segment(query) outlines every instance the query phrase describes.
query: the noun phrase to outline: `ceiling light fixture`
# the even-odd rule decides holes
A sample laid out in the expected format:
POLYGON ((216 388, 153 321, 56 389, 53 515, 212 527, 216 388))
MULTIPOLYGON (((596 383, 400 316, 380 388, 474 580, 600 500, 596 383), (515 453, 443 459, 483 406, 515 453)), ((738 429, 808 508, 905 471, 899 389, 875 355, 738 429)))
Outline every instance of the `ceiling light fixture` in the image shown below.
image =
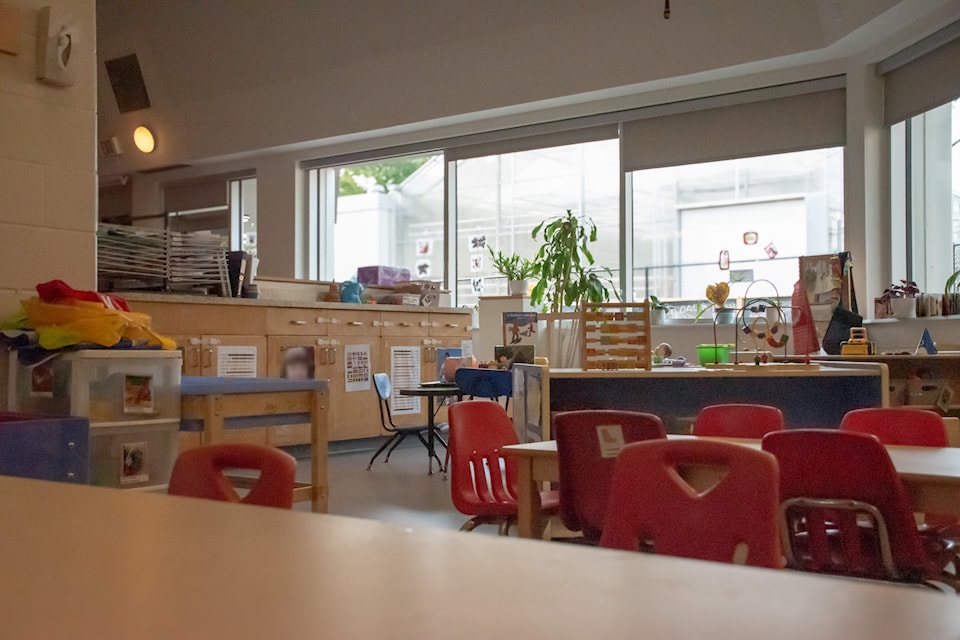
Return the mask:
POLYGON ((133 137, 134 143, 138 150, 144 153, 152 153, 156 147, 156 141, 153 133, 148 127, 141 125, 134 130, 133 137))

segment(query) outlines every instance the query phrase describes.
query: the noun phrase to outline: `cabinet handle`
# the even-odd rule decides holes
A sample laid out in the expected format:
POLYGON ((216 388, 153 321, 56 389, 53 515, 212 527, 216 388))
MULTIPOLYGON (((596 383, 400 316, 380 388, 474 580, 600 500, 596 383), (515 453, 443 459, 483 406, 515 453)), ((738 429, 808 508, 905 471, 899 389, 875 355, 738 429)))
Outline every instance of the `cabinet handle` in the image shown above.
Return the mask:
POLYGON ((67 443, 67 447, 70 449, 74 449, 76 447, 76 443, 72 441, 71 441, 67 443))
POLYGON ((330 349, 325 350, 329 352, 328 357, 328 364, 335 365, 337 360, 337 352, 336 348, 330 348, 330 349))
POLYGON ((66 476, 68 480, 73 480, 75 477, 75 473, 73 472, 67 472, 66 476))
POLYGON ((349 326, 363 326, 364 323, 360 321, 351 321, 346 324, 349 326))
POLYGON ((427 321, 420 321, 419 326, 420 324, 420 327, 426 328, 431 326, 431 323, 427 321))
POLYGON ((316 317, 316 323, 319 324, 324 324, 329 322, 330 321, 326 318, 321 316, 317 316, 319 317, 316 317))
POLYGON ((328 349, 324 348, 318 350, 318 355, 317 353, 318 360, 320 365, 324 365, 328 364, 328 360, 327 355, 328 349))
POLYGON ((213 352, 213 348, 204 349, 204 353, 205 357, 202 363, 202 367, 208 367, 212 366, 213 352))
POLYGON ((195 347, 189 347, 186 349, 187 361, 187 365, 191 367, 196 367, 200 366, 200 351, 199 347, 193 346, 195 347))
POLYGON ((446 323, 446 327, 451 328, 456 328, 460 326, 458 323, 446 323))
POLYGON ((308 323, 304 320, 290 320, 290 324, 293 325, 300 326, 304 326, 308 323))
POLYGON ((412 327, 413 325, 413 323, 409 322, 400 322, 399 325, 401 327, 412 327))

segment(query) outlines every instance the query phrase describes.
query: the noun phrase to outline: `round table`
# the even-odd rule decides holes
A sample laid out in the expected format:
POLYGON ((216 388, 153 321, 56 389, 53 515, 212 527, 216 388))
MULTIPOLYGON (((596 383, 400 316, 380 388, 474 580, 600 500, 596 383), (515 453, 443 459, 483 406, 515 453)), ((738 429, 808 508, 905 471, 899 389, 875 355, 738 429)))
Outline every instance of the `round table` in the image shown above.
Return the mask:
MULTIPOLYGON (((403 396, 427 397, 428 409, 428 474, 433 475, 432 462, 436 455, 434 447, 434 440, 437 429, 435 423, 435 410, 436 398, 443 398, 461 395, 460 388, 453 384, 438 385, 433 383, 414 388, 402 389, 398 393, 403 396)), ((446 448, 446 443, 441 440, 446 448)), ((440 471, 444 471, 442 465, 440 471)))

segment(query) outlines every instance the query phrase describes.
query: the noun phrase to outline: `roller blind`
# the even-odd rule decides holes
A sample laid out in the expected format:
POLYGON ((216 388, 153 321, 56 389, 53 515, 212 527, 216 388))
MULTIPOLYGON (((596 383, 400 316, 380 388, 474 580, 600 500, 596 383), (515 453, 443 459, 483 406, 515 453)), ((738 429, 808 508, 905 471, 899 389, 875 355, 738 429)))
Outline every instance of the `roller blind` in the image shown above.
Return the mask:
POLYGON ((228 182, 225 176, 218 176, 179 183, 164 185, 163 189, 164 201, 164 211, 169 212, 175 212, 218 207, 227 207, 229 203, 228 188, 228 182))
MULTIPOLYGON (((453 161, 507 153, 526 151, 534 149, 555 147, 618 138, 618 126, 614 123, 604 125, 523 135, 519 132, 499 131, 488 135, 489 139, 470 144, 447 147, 446 152, 446 161, 453 161)), ((555 123, 559 128, 561 123, 555 123)))
POLYGON ((945 28, 901 53, 886 60, 878 65, 878 71, 884 75, 884 122, 888 126, 937 107, 960 97, 960 21, 945 28))
MULTIPOLYGON (((624 169, 628 171, 730 159, 844 145, 846 136, 845 88, 834 88, 812 92, 765 98, 763 90, 742 95, 743 102, 629 121, 622 124, 621 141, 624 169)), ((736 94, 724 97, 729 101, 737 102, 736 94)))

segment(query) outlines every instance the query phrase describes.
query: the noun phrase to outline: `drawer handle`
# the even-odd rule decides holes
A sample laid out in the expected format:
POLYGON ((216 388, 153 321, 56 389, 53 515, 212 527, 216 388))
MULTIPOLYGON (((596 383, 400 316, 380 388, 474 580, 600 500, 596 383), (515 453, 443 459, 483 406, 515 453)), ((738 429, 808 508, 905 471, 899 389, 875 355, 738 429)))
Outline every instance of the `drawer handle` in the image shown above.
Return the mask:
POLYGON ((290 324, 293 325, 299 326, 303 326, 307 324, 305 320, 290 320, 290 324))
POLYGON ((360 321, 351 321, 346 324, 349 326, 363 326, 364 323, 360 321))
POLYGON ((401 327, 412 327, 413 325, 413 323, 409 322, 400 322, 399 325, 401 327))
POLYGON ((448 323, 447 322, 446 327, 451 328, 456 328, 460 326, 458 323, 448 323))
POLYGON ((75 473, 73 472, 67 472, 66 476, 68 480, 73 480, 75 477, 75 473))
POLYGON ((327 318, 321 316, 317 316, 319 317, 316 317, 316 323, 318 324, 322 324, 330 322, 327 318))

